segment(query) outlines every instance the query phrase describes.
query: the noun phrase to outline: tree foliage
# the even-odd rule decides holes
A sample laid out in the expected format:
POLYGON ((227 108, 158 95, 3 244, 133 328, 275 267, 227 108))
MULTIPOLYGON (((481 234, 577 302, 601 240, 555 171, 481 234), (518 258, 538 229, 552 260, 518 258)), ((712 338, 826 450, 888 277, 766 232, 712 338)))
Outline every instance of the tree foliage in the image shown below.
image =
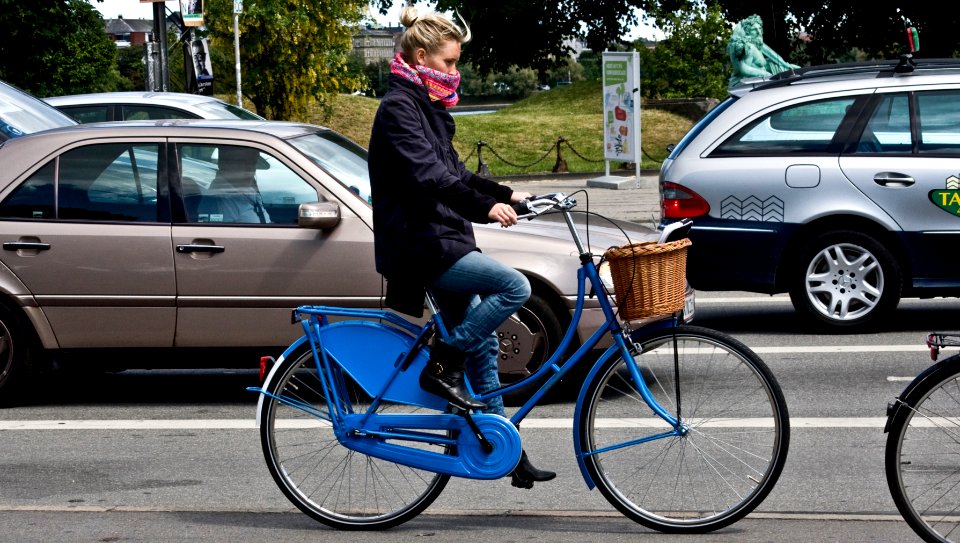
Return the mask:
MULTIPOLYGON (((556 0, 549 2, 526 0, 507 0, 492 2, 485 0, 436 0, 436 9, 448 13, 457 12, 469 23, 474 38, 463 50, 463 59, 470 62, 483 74, 496 71, 507 72, 511 66, 530 67, 543 74, 550 68, 563 64, 571 49, 563 42, 570 38, 583 39, 588 47, 596 51, 602 51, 610 44, 618 41, 625 31, 636 23, 635 7, 640 4, 640 0, 556 0)), ((370 0, 383 14, 393 4, 404 0, 370 0)))
POLYGON ((114 63, 116 47, 106 34, 103 19, 93 6, 84 0, 67 0, 32 2, 20 0, 0 0, 0 67, 0 78, 40 97, 112 90, 119 76, 114 63))
MULTIPOLYGON (((865 58, 878 59, 895 58, 906 50, 905 24, 909 22, 919 30, 921 50, 917 56, 932 58, 957 56, 960 46, 954 36, 960 17, 960 12, 934 2, 896 2, 892 0, 875 0, 871 2, 835 2, 828 0, 779 0, 762 4, 745 0, 707 0, 705 4, 719 7, 724 17, 731 23, 735 23, 752 14, 758 14, 763 22, 764 42, 796 64, 819 64, 851 60, 851 53, 857 51, 865 58), (812 39, 807 43, 798 39, 801 32, 806 32, 812 39)), ((641 4, 649 21, 658 26, 669 20, 670 14, 689 13, 702 3, 698 0, 642 0, 641 4)))
MULTIPOLYGON (((351 27, 361 20, 367 0, 259 0, 244 3, 244 12, 239 16, 241 79, 243 93, 252 101, 258 113, 270 119, 304 120, 311 98, 322 104, 326 103, 329 94, 360 89, 361 81, 346 70, 351 45, 351 27)), ((222 52, 234 50, 233 0, 205 0, 205 19, 211 40, 211 46, 222 52)))
POLYGON ((654 49, 640 47, 641 71, 641 95, 648 98, 676 98, 704 96, 722 98, 726 93, 730 69, 725 47, 731 32, 730 26, 723 17, 718 6, 705 7, 701 6, 694 13, 665 15, 662 20, 668 38, 657 43, 654 49))

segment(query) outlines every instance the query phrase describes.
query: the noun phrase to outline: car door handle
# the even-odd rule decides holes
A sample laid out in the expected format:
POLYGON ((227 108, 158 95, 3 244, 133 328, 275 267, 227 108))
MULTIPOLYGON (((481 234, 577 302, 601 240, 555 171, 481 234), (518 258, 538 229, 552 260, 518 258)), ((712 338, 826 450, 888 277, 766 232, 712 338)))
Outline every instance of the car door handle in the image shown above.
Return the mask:
POLYGON ((225 247, 221 245, 195 244, 182 244, 180 245, 176 245, 176 252, 179 253, 207 252, 212 253, 221 253, 225 251, 225 247))
POLYGON ((12 251, 27 250, 32 250, 41 251, 48 250, 52 247, 48 243, 34 242, 4 242, 2 246, 4 250, 12 251))
POLYGON ((904 174, 893 172, 881 172, 874 175, 874 182, 879 185, 886 187, 905 187, 912 186, 916 181, 910 176, 904 174))

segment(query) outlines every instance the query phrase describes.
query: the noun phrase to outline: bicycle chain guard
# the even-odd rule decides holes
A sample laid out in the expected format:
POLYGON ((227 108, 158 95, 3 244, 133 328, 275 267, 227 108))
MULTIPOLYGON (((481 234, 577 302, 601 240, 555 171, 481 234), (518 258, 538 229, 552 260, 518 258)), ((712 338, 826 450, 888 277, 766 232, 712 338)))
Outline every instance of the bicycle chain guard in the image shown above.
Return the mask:
POLYGON ((343 446, 370 456, 428 471, 465 478, 487 480, 501 478, 511 473, 519 461, 522 449, 519 432, 509 420, 498 415, 484 414, 471 415, 484 437, 494 446, 491 453, 485 452, 464 416, 452 414, 375 414, 366 419, 362 428, 357 428, 365 414, 344 415, 343 426, 355 429, 338 437, 343 446), (454 448, 450 455, 438 447, 426 448, 425 443, 447 443, 454 448), (454 439, 451 444, 446 436, 436 431, 454 431, 454 439))

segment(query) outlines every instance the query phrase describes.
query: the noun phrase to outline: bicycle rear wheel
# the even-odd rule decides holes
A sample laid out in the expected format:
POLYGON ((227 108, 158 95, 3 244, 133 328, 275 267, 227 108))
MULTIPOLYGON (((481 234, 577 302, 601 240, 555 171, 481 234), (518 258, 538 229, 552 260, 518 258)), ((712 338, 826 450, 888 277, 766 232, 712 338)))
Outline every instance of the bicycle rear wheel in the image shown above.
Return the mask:
MULTIPOLYGON (((262 404, 260 415, 262 447, 269 470, 281 490, 299 509, 316 520, 339 529, 384 529, 398 525, 418 515, 438 497, 450 477, 371 457, 343 447, 336 438, 327 416, 319 417, 316 413, 327 415, 328 409, 312 352, 306 348, 300 355, 284 360, 262 404), (297 407, 297 404, 315 410, 313 415, 297 407)), ((371 399, 347 378, 341 377, 338 382, 339 394, 351 400, 353 412, 367 412, 371 399)), ((384 403, 376 411, 383 413, 409 413, 418 409, 410 406, 384 403)))
POLYGON ((601 492, 622 514, 647 527, 669 533, 713 531, 737 521, 758 506, 775 485, 785 463, 789 442, 789 418, 781 389, 765 364, 747 346, 717 331, 696 327, 681 327, 676 330, 676 347, 670 330, 643 337, 641 329, 633 337, 640 350, 634 359, 654 399, 673 416, 679 415, 686 430, 679 435, 643 441, 647 437, 669 431, 670 426, 654 414, 643 399, 625 361, 618 356, 608 360, 588 385, 579 431, 587 468, 601 492))
POLYGON ((891 495, 901 514, 914 531, 927 542, 956 541, 960 536, 960 355, 955 355, 936 364, 917 377, 899 400, 899 408, 889 424, 885 456, 885 471, 891 495))

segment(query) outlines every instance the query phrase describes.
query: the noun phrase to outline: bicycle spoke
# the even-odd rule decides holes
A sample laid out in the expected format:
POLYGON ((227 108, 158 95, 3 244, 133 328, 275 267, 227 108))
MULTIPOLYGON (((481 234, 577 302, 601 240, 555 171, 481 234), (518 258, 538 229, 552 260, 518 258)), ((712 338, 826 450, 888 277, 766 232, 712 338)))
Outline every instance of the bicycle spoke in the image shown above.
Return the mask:
POLYGON ((700 532, 716 529, 737 520, 758 505, 775 483, 784 464, 789 433, 788 419, 781 392, 763 364, 752 352, 723 335, 697 328, 681 328, 677 338, 679 374, 673 356, 672 336, 668 333, 648 340, 634 360, 648 384, 631 382, 623 360, 610 360, 589 386, 587 415, 593 421, 610 419, 635 422, 611 428, 593 423, 582 427, 588 468, 600 490, 622 513, 649 527, 668 532, 700 532), (648 437, 659 433, 649 406, 642 400, 641 387, 646 386, 654 400, 669 412, 675 409, 676 388, 678 383, 683 404, 682 425, 675 435, 650 441, 648 437))

